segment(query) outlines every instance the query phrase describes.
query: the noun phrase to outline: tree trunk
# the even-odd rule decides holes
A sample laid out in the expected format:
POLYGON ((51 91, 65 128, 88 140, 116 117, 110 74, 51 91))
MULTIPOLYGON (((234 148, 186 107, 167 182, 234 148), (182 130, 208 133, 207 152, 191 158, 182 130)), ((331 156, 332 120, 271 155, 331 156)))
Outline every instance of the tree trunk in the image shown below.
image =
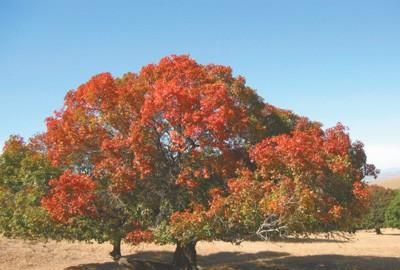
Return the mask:
POLYGON ((178 242, 177 245, 173 258, 173 264, 174 270, 198 270, 197 265, 197 260, 196 256, 197 256, 195 247, 196 245, 196 241, 195 241, 188 243, 184 243, 178 242))
POLYGON ((376 229, 375 227, 375 231, 377 235, 381 235, 382 233, 380 228, 378 226, 376 229))
POLYGON ((121 238, 117 238, 112 240, 113 250, 109 253, 114 260, 117 261, 121 258, 121 238))

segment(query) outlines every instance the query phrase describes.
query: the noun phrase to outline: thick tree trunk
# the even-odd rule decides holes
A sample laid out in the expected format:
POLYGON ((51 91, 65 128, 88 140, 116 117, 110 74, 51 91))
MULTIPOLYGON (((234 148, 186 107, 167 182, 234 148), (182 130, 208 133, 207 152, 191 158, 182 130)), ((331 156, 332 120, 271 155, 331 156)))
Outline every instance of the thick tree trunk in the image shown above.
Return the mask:
POLYGON ((117 238, 117 239, 112 240, 113 250, 109 253, 114 260, 117 261, 121 258, 121 238, 117 238))
POLYGON ((376 229, 375 227, 375 231, 377 235, 381 235, 382 233, 380 228, 378 226, 376 229))
POLYGON ((197 265, 197 256, 195 247, 196 245, 196 241, 192 241, 194 242, 186 243, 182 243, 178 242, 177 245, 173 258, 173 264, 174 270, 198 270, 197 265))

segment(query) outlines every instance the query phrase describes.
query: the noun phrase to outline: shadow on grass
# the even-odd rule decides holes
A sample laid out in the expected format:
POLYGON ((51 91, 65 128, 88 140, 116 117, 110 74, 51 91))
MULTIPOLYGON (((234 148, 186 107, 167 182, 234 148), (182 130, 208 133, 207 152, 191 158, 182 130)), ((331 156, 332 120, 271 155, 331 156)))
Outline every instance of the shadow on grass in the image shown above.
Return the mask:
POLYGON ((214 269, 223 270, 259 270, 263 269, 268 270, 400 270, 400 258, 388 257, 362 256, 325 255, 315 255, 313 256, 295 256, 282 258, 275 260, 267 260, 248 263, 245 262, 239 265, 234 266, 230 268, 210 268, 209 270, 214 269))
MULTIPOLYGON (((263 252, 253 253, 229 252, 220 252, 204 256, 198 255, 197 258, 199 265, 205 267, 222 264, 229 262, 231 264, 254 261, 260 260, 277 258, 291 255, 289 253, 264 251, 263 252)), ((146 251, 140 252, 127 256, 128 260, 143 260, 150 261, 169 262, 172 260, 173 254, 172 252, 159 252, 146 251)))
MULTIPOLYGON (((198 256, 198 262, 201 269, 208 270, 400 270, 400 258, 390 257, 358 256, 326 255, 304 256, 291 256, 287 253, 275 252, 242 253, 238 252, 221 252, 204 256, 198 256)), ((130 267, 119 266, 115 263, 88 264, 69 267, 63 270, 125 270, 129 269, 142 270, 173 270, 169 264, 172 258, 172 252, 155 252, 147 251, 129 255, 126 257, 132 266, 130 267)))
POLYGON ((123 264, 119 265, 118 263, 112 262, 103 263, 83 264, 64 268, 64 270, 174 270, 170 264, 154 261, 150 261, 142 259, 141 260, 133 259, 129 259, 128 266, 123 264))

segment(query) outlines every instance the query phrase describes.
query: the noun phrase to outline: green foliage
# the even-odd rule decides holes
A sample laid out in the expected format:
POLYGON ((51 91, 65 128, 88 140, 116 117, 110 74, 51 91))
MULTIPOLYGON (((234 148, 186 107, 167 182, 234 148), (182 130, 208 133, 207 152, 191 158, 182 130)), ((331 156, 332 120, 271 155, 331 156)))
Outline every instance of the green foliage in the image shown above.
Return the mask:
POLYGON ((386 224, 391 227, 398 228, 400 228, 400 192, 397 192, 396 196, 393 199, 388 206, 386 210, 385 217, 386 224))
POLYGON ((370 196, 368 207, 368 211, 363 217, 360 226, 361 229, 368 229, 381 228, 385 226, 385 213, 390 203, 397 193, 393 190, 378 186, 373 185, 368 188, 370 196))
POLYGON ((268 104, 264 107, 267 113, 263 120, 265 124, 268 128, 267 134, 265 134, 264 138, 284 134, 289 134, 295 127, 300 117, 290 111, 281 109, 268 104))
POLYGON ((54 224, 46 212, 40 205, 40 199, 45 194, 47 187, 47 181, 51 178, 57 176, 59 172, 56 168, 52 167, 43 153, 34 148, 39 146, 33 142, 26 144, 20 136, 11 136, 5 144, 4 150, 0 157, 0 204, 1 208, 0 217, 0 232, 9 237, 21 237, 26 238, 47 237, 49 233, 54 230, 54 224))
POLYGON ((41 199, 48 190, 48 181, 56 177, 60 174, 60 170, 50 164, 42 147, 40 137, 33 138, 29 143, 25 143, 21 137, 17 136, 11 136, 5 144, 4 150, 0 157, 0 233, 7 237, 15 237, 27 239, 48 238, 59 240, 63 239, 76 240, 89 240, 95 238, 101 241, 101 235, 92 227, 93 220, 82 218, 77 218, 67 225, 55 222, 41 205, 41 199))

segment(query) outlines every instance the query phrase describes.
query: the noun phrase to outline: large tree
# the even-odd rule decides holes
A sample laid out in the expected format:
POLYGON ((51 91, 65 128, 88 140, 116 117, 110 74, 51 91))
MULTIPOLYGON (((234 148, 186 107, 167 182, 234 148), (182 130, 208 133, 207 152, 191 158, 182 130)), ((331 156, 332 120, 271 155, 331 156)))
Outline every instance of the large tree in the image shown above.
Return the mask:
POLYGON ((267 104, 250 88, 246 86, 243 77, 233 77, 230 67, 215 65, 201 65, 186 56, 165 57, 157 64, 146 65, 138 74, 129 73, 120 78, 114 78, 108 73, 100 74, 66 95, 64 107, 53 116, 47 119, 46 143, 50 160, 65 171, 60 177, 50 182, 51 190, 43 200, 43 204, 57 221, 68 224, 83 217, 91 220, 97 232, 114 244, 113 256, 117 258, 121 255, 119 246, 122 238, 135 243, 145 241, 172 242, 177 244, 173 262, 176 269, 196 269, 195 245, 198 240, 220 239, 233 241, 255 233, 263 234, 267 225, 267 231, 283 228, 288 232, 299 232, 336 229, 350 222, 352 214, 357 215, 365 198, 364 185, 360 182, 365 174, 374 173, 374 168, 366 164, 366 158, 361 143, 352 144, 342 125, 323 132, 319 124, 267 104))

